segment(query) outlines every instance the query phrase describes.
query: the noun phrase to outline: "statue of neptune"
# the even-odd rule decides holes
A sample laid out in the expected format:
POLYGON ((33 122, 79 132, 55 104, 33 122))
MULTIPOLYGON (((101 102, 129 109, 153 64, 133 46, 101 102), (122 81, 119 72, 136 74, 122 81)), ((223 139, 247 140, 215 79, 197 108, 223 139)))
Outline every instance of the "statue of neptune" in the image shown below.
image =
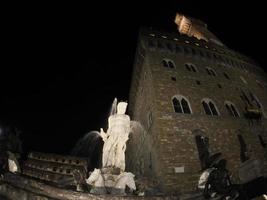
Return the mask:
POLYGON ((117 113, 109 117, 108 122, 109 127, 106 134, 102 128, 100 134, 103 139, 104 143, 103 149, 102 164, 102 168, 106 167, 110 167, 119 168, 121 172, 125 172, 125 158, 126 142, 127 142, 130 131, 130 118, 129 116, 125 114, 127 106, 127 102, 119 102, 117 106, 117 113))
POLYGON ((102 169, 95 169, 90 176, 86 181, 90 185, 92 185, 91 193, 99 194, 103 194, 107 193, 125 195, 125 189, 127 184, 131 191, 135 190, 136 188, 134 180, 134 174, 129 172, 125 172, 125 157, 126 143, 129 138, 130 128, 130 117, 125 114, 127 106, 127 102, 121 102, 117 105, 117 112, 109 117, 108 122, 108 129, 106 134, 101 128, 100 135, 104 142, 103 150, 102 155, 102 169))

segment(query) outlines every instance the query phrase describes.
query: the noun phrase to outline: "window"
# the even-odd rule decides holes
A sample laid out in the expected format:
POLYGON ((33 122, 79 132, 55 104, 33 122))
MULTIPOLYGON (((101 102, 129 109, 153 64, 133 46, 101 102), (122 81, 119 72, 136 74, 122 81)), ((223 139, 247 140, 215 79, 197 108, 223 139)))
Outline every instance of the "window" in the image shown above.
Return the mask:
POLYGON ((153 122, 152 112, 150 111, 148 115, 148 128, 150 128, 153 122))
POLYGON ((218 110, 212 100, 208 99, 204 99, 203 101, 202 99, 202 105, 206 114, 209 115, 213 115, 218 116, 219 114, 218 110))
POLYGON ((158 42, 158 48, 161 50, 165 49, 164 48, 163 44, 159 41, 158 42))
POLYGON ((263 84, 259 81, 257 79, 256 81, 257 85, 261 88, 264 88, 263 84))
POLYGON ((175 49, 176 53, 182 53, 183 50, 182 49, 180 46, 176 45, 175 49))
POLYGON ((233 103, 229 101, 226 101, 225 104, 225 106, 227 110, 230 115, 236 117, 240 117, 240 115, 237 109, 233 103))
POLYGON ((163 60, 162 63, 163 66, 167 68, 169 67, 168 64, 169 63, 165 60, 163 60))
POLYGON ((216 76, 216 74, 214 70, 208 67, 206 67, 206 72, 207 70, 208 75, 212 76, 216 76))
POLYGON ((168 59, 163 59, 162 62, 163 67, 168 68, 174 69, 175 67, 175 65, 173 61, 168 59))
POLYGON ((171 77, 172 82, 173 81, 176 81, 176 77, 171 77))
POLYGON ((262 147, 265 148, 267 145, 261 135, 258 135, 258 137, 260 141, 262 147))
POLYGON ((237 135, 240 146, 240 158, 241 162, 244 162, 249 159, 248 154, 247 147, 243 137, 241 134, 239 134, 237 135))
POLYGON ((266 118, 266 114, 264 110, 264 107, 257 96, 251 93, 250 92, 251 98, 251 103, 256 106, 260 109, 264 117, 266 118))
POLYGON ((155 45, 153 41, 151 40, 149 40, 148 43, 149 48, 155 48, 155 45))
POLYGON ((187 70, 193 72, 197 72, 197 70, 196 66, 190 63, 186 63, 185 66, 187 70))
POLYGON ((242 90, 241 91, 241 95, 240 96, 241 100, 245 102, 247 104, 251 106, 252 106, 252 105, 246 93, 242 90))
POLYGON ((190 107, 189 102, 186 98, 180 95, 176 96, 172 99, 172 101, 174 109, 175 112, 178 113, 191 114, 192 112, 190 107))
POLYGON ((184 47, 184 51, 185 55, 191 55, 191 49, 187 47, 184 47))
POLYGON ((224 75, 226 79, 230 80, 230 78, 227 73, 224 72, 223 75, 224 75))
POLYGON ((173 52, 173 48, 171 44, 169 43, 166 44, 168 50, 171 52, 173 52))
POLYGON ((171 61, 168 61, 168 64, 169 68, 173 68, 171 69, 175 68, 174 65, 175 64, 171 61))
POLYGON ((240 78, 244 84, 247 84, 247 82, 242 75, 241 77, 240 75, 240 78))
POLYGON ((196 135, 195 138, 196 143, 197 147, 202 170, 204 170, 208 168, 209 166, 209 159, 210 155, 209 148, 209 138, 201 135, 196 135))
POLYGON ((197 80, 196 82, 198 86, 199 85, 201 84, 200 81, 197 80))

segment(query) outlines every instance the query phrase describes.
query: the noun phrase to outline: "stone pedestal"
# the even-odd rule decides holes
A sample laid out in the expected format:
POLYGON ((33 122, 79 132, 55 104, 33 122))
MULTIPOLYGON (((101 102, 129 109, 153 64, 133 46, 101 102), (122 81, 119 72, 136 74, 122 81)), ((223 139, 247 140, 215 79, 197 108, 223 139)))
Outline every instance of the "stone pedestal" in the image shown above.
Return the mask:
POLYGON ((126 193, 125 194, 126 184, 132 191, 136 189, 134 178, 133 174, 129 172, 121 172, 119 168, 106 167, 108 168, 96 169, 94 170, 90 176, 86 181, 88 184, 92 186, 92 188, 90 192, 96 194, 106 194, 121 195, 125 195, 126 193))

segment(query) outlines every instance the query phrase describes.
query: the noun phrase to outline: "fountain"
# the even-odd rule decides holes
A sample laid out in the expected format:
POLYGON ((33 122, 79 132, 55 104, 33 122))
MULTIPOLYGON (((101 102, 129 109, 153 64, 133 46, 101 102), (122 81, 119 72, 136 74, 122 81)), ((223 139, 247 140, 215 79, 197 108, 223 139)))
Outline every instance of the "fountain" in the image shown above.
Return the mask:
POLYGON ((127 102, 119 102, 118 105, 116 97, 112 105, 111 114, 108 120, 108 129, 106 133, 104 131, 101 127, 99 136, 100 135, 104 142, 102 158, 102 168, 100 169, 95 168, 94 170, 86 181, 92 188, 90 192, 96 194, 107 194, 105 193, 125 195, 126 186, 128 186, 131 190, 135 190, 136 188, 134 180, 134 175, 129 172, 125 172, 125 156, 126 144, 130 131, 130 117, 127 115, 125 113, 127 106, 127 102))

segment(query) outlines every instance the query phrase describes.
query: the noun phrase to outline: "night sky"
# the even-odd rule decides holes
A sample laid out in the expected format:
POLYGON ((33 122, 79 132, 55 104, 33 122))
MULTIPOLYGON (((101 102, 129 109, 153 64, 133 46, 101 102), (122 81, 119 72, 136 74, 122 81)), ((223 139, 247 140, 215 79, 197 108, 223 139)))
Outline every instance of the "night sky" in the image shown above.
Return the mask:
POLYGON ((137 41, 138 27, 145 26, 159 27, 166 30, 174 31, 176 26, 173 22, 176 11, 198 18, 206 22, 210 30, 229 47, 253 58, 263 67, 267 64, 265 60, 266 32, 261 26, 265 26, 266 11, 263 0, 254 5, 254 1, 242 1, 239 6, 237 1, 234 5, 233 1, 218 1, 174 0, 157 2, 144 0, 140 1, 109 2, 99 1, 91 5, 73 4, 43 4, 13 5, 6 8, 6 13, 3 18, 2 33, 3 48, 1 70, 1 84, 0 119, 2 123, 17 127, 21 132, 24 151, 33 150, 67 154, 75 144, 78 139, 91 130, 97 130, 101 127, 106 127, 107 119, 112 101, 116 97, 120 100, 128 100, 132 69, 137 41))

